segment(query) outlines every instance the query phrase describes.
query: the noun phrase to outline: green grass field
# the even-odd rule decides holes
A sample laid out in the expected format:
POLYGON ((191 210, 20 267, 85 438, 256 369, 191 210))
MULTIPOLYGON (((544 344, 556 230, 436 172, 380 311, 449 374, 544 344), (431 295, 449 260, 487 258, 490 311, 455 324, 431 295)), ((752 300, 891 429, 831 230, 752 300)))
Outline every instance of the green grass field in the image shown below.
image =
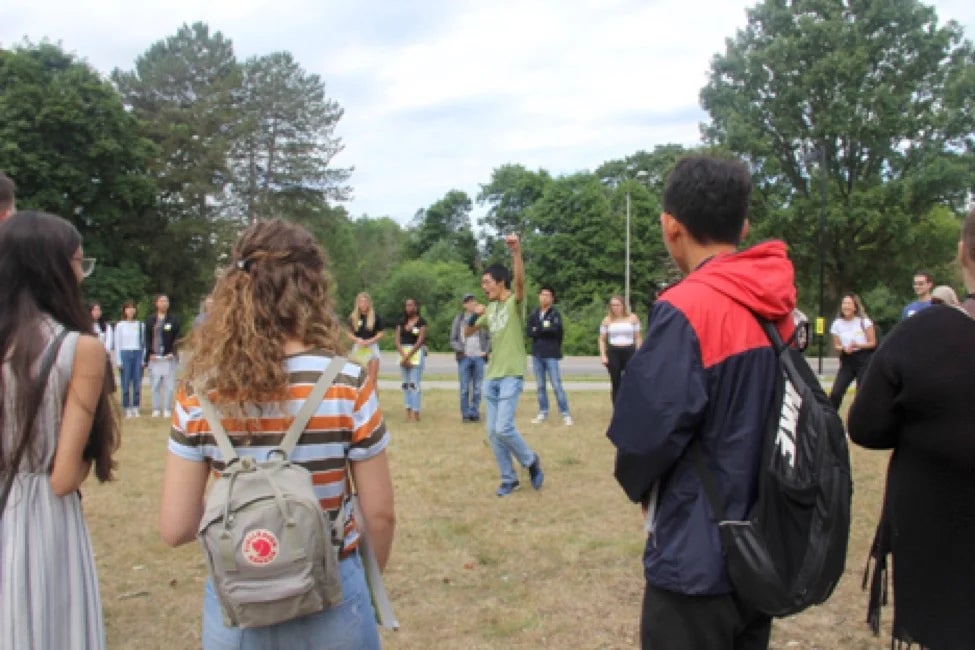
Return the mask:
MULTIPOLYGON (((496 468, 481 425, 459 423, 455 390, 425 391, 422 422, 405 423, 399 391, 383 390, 381 397, 393 439, 389 452, 396 492, 397 534, 386 578, 402 630, 382 633, 385 648, 636 648, 642 593, 642 523, 639 509, 628 502, 612 478, 612 448, 603 434, 610 414, 609 396, 600 392, 573 392, 570 396, 576 426, 528 423, 534 412, 534 394, 523 395, 517 424, 543 459, 547 482, 538 493, 527 487, 505 499, 495 497, 496 468)), ((89 480, 83 488, 85 509, 94 541, 110 648, 199 648, 202 587, 206 571, 196 543, 172 551, 160 542, 156 530, 161 473, 166 452, 167 422, 146 417, 125 421, 117 482, 101 485, 89 480)), ((846 575, 828 604, 774 624, 772 648, 887 648, 891 612, 885 611, 885 637, 872 638, 864 622, 866 598, 859 581, 879 509, 887 454, 852 449, 855 481, 854 517, 846 575)))

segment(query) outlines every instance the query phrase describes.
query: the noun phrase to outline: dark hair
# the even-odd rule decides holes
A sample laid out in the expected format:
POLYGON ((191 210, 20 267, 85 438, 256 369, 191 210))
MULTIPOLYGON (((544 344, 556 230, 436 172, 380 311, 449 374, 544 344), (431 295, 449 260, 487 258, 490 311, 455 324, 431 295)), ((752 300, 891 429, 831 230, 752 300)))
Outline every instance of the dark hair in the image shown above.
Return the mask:
POLYGON ((0 211, 4 211, 11 208, 14 204, 16 187, 12 179, 10 178, 2 172, 0 172, 0 211))
MULTIPOLYGON (((121 316, 120 320, 126 320, 125 310, 130 307, 134 308, 137 310, 137 306, 134 300, 128 299, 123 302, 121 309, 121 316)), ((134 321, 137 317, 137 311, 135 316, 134 317, 134 321)))
POLYGON ((554 289, 551 285, 543 284, 539 290, 539 294, 543 291, 548 291, 552 296, 553 302, 555 302, 557 298, 557 295, 554 289))
POLYGON ((916 270, 912 277, 921 276, 925 278, 927 282, 933 284, 934 281, 933 276, 929 271, 925 270, 916 270))
MULTIPOLYGON (((8 415, 13 414, 21 434, 13 454, 0 451, 5 468, 17 467, 31 443, 31 436, 42 400, 43 387, 36 386, 32 369, 48 343, 36 333, 43 316, 49 316, 69 330, 91 337, 93 325, 90 312, 86 310, 78 280, 71 259, 82 243, 80 234, 67 220, 41 212, 21 211, 0 225, 0 316, 0 358, 9 359, 12 375, 18 387, 16 405, 5 410, 8 415)), ((117 448, 118 424, 114 415, 107 374, 95 411, 90 435, 82 457, 94 461, 96 475, 100 481, 111 480, 114 463, 111 456, 117 448)))
POLYGON ((419 300, 411 297, 406 297, 403 302, 403 309, 402 314, 403 322, 405 322, 409 317, 406 311, 406 307, 405 306, 407 301, 413 301, 416 307, 416 315, 418 318, 421 314, 420 308, 420 304, 419 300))
POLYGON ((102 311, 101 316, 96 320, 98 321, 93 320, 93 324, 97 323, 101 331, 105 333, 108 322, 105 313, 105 311, 100 303, 96 301, 89 304, 88 307, 89 313, 91 313, 97 305, 102 311))
POLYGON ((714 243, 724 243, 737 244, 740 240, 742 228, 748 212, 751 180, 747 167, 739 161, 702 156, 689 156, 681 159, 667 177, 663 198, 663 210, 684 225, 694 239, 703 244, 714 243))
POLYGON ((503 283, 506 288, 510 288, 510 273, 507 267, 501 264, 492 264, 485 269, 482 275, 489 275, 496 283, 503 283))

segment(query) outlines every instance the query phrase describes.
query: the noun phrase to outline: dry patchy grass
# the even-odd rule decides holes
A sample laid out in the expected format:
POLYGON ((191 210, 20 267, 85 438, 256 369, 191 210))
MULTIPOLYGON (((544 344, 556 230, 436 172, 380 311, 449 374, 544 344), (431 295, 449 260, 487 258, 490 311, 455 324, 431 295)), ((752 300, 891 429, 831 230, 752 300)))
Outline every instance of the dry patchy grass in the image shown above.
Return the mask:
MULTIPOLYGON (((607 394, 574 392, 570 394, 576 425, 570 428, 554 423, 533 426, 534 394, 523 395, 517 424, 543 459, 547 482, 539 493, 527 487, 504 500, 493 496, 498 478, 482 425, 460 423, 454 390, 425 392, 422 423, 405 423, 398 391, 386 390, 382 395, 393 440, 389 453, 396 490, 398 525, 394 550, 386 578, 402 630, 382 633, 386 648, 636 648, 642 585, 640 512, 625 499, 612 477, 612 448, 603 435, 610 412, 607 394)), ((126 421, 117 482, 105 485, 87 482, 84 503, 95 546, 109 643, 111 648, 198 648, 204 566, 195 543, 173 551, 160 543, 156 530, 161 475, 168 431, 164 420, 144 418, 126 421)), ((865 596, 860 590, 861 573, 879 508, 887 455, 854 449, 854 518, 847 573, 828 604, 774 624, 773 648, 882 648, 890 633, 875 640, 864 626, 865 596)))

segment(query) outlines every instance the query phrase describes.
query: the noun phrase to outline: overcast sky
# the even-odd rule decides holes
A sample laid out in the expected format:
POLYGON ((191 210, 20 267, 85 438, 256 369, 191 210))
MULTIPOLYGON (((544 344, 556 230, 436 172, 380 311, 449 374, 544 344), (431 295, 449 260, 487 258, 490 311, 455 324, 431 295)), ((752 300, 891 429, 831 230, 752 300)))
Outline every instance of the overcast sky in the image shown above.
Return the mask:
MULTIPOLYGON (((496 167, 511 162, 560 174, 595 168, 604 161, 669 142, 692 145, 699 141, 699 123, 706 118, 697 101, 711 58, 745 22, 745 8, 755 3, 735 0, 443 0, 151 0, 127 3, 120 0, 0 0, 0 46, 10 46, 25 38, 57 41, 107 75, 116 66, 127 70, 152 43, 173 34, 180 24, 202 20, 232 40, 239 60, 280 50, 291 51, 304 68, 325 78, 328 94, 346 110, 337 130, 346 147, 334 164, 353 168, 354 199, 346 205, 352 215, 390 216, 405 224, 419 208, 427 207, 455 187, 474 197, 496 167)), ((975 38, 975 0, 937 0, 939 20, 957 19, 969 39, 975 38)))

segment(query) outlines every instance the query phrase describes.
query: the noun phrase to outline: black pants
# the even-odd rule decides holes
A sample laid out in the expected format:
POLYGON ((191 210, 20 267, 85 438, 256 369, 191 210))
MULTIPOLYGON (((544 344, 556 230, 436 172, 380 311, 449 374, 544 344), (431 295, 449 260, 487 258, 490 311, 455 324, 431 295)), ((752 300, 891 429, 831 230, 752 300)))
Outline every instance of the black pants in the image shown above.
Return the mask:
POLYGON ((742 604, 734 595, 710 596, 690 596, 662 590, 647 584, 643 604, 641 623, 641 646, 643 650, 764 650, 768 648, 771 626, 771 618, 755 611, 742 604))
POLYGON ((840 358, 840 366, 833 384, 829 397, 833 406, 838 411, 848 388, 855 379, 858 387, 868 366, 873 350, 857 350, 851 354, 841 353, 840 358))
POLYGON ((625 367, 636 350, 635 345, 629 346, 619 346, 607 345, 608 370, 611 382, 611 401, 615 405, 616 396, 621 384, 622 378, 625 373, 625 367))

